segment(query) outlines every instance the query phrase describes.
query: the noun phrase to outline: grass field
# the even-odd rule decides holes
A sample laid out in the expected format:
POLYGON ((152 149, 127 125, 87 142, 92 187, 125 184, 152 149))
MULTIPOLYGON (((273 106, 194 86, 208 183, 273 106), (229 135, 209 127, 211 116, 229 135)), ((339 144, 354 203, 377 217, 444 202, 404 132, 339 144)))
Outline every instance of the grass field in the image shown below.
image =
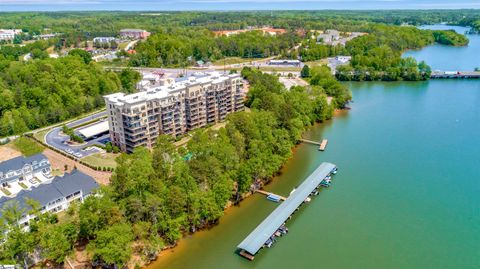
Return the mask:
POLYGON ((31 156, 40 153, 44 150, 44 147, 38 143, 31 139, 26 137, 21 137, 13 141, 13 146, 25 156, 31 156))
POLYGON ((249 58, 233 57, 230 57, 223 59, 213 62, 214 65, 220 66, 225 64, 226 65, 238 64, 243 63, 247 63, 253 61, 259 61, 263 59, 261 58, 249 58))
POLYGON ((310 67, 312 67, 326 65, 328 64, 328 60, 326 59, 322 59, 315 61, 305 62, 305 64, 306 64, 310 67))
POLYGON ((86 157, 81 160, 90 165, 98 167, 105 167, 116 168, 117 164, 115 160, 115 158, 120 154, 108 153, 98 153, 86 157))
POLYGON ((35 133, 34 134, 33 136, 37 139, 41 141, 45 142, 44 137, 45 139, 45 135, 52 129, 45 129, 47 130, 43 130, 35 133))

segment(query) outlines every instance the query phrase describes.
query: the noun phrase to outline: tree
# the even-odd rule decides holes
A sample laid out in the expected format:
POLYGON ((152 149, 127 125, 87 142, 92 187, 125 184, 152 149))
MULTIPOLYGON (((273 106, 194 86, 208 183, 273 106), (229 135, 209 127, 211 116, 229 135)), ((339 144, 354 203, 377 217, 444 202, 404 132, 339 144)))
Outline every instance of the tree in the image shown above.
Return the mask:
POLYGON ((91 54, 84 50, 80 49, 73 49, 69 51, 68 55, 72 56, 76 56, 81 58, 85 64, 89 64, 92 60, 92 58, 91 54))
POLYGON ((111 265, 113 265, 119 268, 123 268, 129 260, 132 254, 131 243, 134 238, 131 226, 125 223, 120 223, 105 228, 105 229, 98 231, 96 239, 91 242, 87 248, 93 255, 94 260, 99 260, 111 265))
POLYGON ((73 229, 75 232, 75 227, 70 224, 62 225, 58 224, 51 226, 45 227, 40 236, 40 246, 42 249, 44 257, 55 262, 60 264, 64 262, 66 256, 72 253, 73 247, 73 243, 76 238, 75 234, 69 237, 68 235, 69 229, 73 229))
POLYGON ((310 67, 306 64, 305 64, 302 69, 301 72, 301 76, 302 78, 306 78, 310 77, 310 67))

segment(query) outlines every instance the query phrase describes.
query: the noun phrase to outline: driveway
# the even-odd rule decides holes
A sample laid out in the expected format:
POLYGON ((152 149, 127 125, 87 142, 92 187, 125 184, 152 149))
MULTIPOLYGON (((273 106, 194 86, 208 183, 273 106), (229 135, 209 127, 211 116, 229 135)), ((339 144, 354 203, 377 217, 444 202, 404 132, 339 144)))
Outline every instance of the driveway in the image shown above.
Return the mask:
MULTIPOLYGON (((62 126, 51 129, 51 131, 46 134, 45 139, 46 144, 77 158, 81 158, 95 153, 99 152, 99 150, 95 148, 85 149, 96 144, 102 144, 99 142, 109 137, 108 134, 97 138, 80 145, 71 145, 67 143, 69 137, 61 134, 62 126)), ((98 113, 76 120, 66 124, 68 127, 73 128, 87 122, 107 116, 107 111, 103 111, 98 113)))

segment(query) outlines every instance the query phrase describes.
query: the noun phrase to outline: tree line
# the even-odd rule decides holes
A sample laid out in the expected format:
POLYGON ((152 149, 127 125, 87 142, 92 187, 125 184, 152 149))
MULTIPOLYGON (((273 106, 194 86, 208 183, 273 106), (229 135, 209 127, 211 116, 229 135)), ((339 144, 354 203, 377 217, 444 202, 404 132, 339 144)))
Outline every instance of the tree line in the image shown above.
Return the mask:
POLYGON ((136 48, 136 54, 131 56, 130 65, 135 66, 164 67, 170 67, 189 66, 200 60, 207 61, 213 61, 227 57, 260 58, 284 54, 300 40, 295 34, 288 34, 272 36, 268 34, 264 34, 260 31, 253 31, 236 34, 237 35, 215 37, 213 33, 206 29, 185 29, 181 28, 159 32, 149 37, 147 41, 139 44, 136 48))
POLYGON ((89 55, 80 50, 69 56, 56 59, 32 60, 27 62, 11 61, 0 69, 0 137, 23 133, 30 130, 60 122, 104 106, 103 95, 121 90, 131 92, 139 78, 139 73, 128 69, 118 74, 104 71, 102 67, 94 63, 87 63, 89 55))

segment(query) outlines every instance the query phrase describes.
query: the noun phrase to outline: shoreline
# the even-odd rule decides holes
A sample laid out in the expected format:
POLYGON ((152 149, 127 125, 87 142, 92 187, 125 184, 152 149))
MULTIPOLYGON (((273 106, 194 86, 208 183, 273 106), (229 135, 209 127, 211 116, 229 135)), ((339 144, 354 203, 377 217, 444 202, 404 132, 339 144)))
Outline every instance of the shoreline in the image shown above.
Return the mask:
MULTIPOLYGON (((236 209, 236 207, 240 207, 244 204, 253 200, 249 199, 255 192, 250 191, 243 195, 241 200, 236 203, 229 201, 224 210, 224 214, 220 218, 217 223, 205 227, 192 233, 186 233, 172 246, 168 246, 161 250, 154 260, 152 260, 148 263, 140 265, 142 269, 151 269, 155 268, 155 264, 160 263, 164 260, 161 259, 168 259, 172 255, 179 251, 181 251, 188 245, 184 242, 194 236, 198 236, 208 232, 218 226, 223 218, 228 217, 230 212, 236 209)), ((289 163, 295 156, 301 144, 301 142, 291 148, 292 155, 273 177, 262 185, 261 189, 272 184, 277 182, 278 177, 282 175, 284 170, 288 169, 289 163)), ((326 126, 334 123, 334 118, 346 116, 351 109, 335 109, 331 119, 323 122, 317 122, 307 128, 302 134, 304 134, 314 127, 322 125, 326 126)))

